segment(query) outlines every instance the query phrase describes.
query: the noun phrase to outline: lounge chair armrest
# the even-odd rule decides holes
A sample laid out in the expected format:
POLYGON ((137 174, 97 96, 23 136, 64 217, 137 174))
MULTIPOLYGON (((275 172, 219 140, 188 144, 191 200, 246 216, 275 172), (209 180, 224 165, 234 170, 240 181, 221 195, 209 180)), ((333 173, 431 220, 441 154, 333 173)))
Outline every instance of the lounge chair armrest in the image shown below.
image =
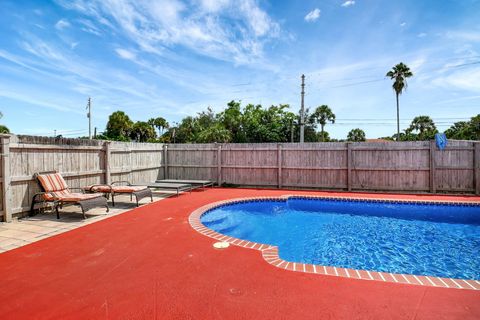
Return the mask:
POLYGON ((131 183, 129 181, 123 180, 119 180, 121 181, 115 181, 111 183, 112 186, 116 184, 125 183, 128 185, 126 186, 131 186, 131 183))
POLYGON ((52 192, 38 192, 37 194, 36 192, 32 198, 32 202, 36 201, 37 198, 45 195, 49 195, 54 199, 52 200, 45 200, 44 198, 40 198, 42 199, 38 202, 52 202, 59 201, 59 198, 55 196, 56 195, 52 192))
POLYGON ((91 186, 89 186, 91 187, 87 190, 92 193, 94 192, 94 188, 97 187, 108 187, 110 191, 110 194, 113 190, 112 189, 112 185, 104 184, 95 184, 91 186))
MULTIPOLYGON (((47 194, 55 198, 53 194, 50 192, 38 192, 33 195, 32 200, 34 203, 37 199, 37 198, 47 194)), ((45 201, 42 197, 41 200, 42 202, 45 201)))
POLYGON ((30 214, 34 214, 35 206, 37 204, 42 203, 44 204, 48 202, 53 203, 54 203, 53 206, 55 206, 57 201, 58 200, 45 200, 42 196, 46 194, 50 194, 53 198, 53 194, 52 194, 49 192, 38 192, 33 195, 30 210, 30 214))

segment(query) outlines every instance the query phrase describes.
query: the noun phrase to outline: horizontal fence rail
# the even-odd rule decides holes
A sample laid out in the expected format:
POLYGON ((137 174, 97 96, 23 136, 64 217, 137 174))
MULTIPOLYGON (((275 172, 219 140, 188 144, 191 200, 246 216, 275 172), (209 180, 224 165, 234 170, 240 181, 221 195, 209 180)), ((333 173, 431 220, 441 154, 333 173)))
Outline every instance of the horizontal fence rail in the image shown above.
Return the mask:
POLYGON ((119 142, 6 135, 0 135, 0 187, 1 191, 0 216, 4 222, 29 210, 31 198, 39 189, 32 176, 35 172, 56 170, 64 176, 69 186, 76 188, 91 184, 108 183, 118 180, 128 180, 133 183, 152 182, 158 179, 192 179, 213 180, 219 184, 287 188, 317 188, 356 191, 364 190, 402 192, 456 192, 480 194, 480 141, 449 141, 446 150, 438 150, 433 141, 420 142, 352 143, 304 143, 216 144, 165 144, 119 142))

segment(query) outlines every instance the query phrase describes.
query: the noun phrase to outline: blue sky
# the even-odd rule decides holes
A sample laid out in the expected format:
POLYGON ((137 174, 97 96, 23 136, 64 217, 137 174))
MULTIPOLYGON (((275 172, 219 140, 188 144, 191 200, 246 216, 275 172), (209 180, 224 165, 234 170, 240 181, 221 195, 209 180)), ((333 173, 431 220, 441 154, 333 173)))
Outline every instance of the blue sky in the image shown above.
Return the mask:
POLYGON ((480 0, 390 0, 265 1, 261 0, 175 0, 167 1, 91 0, 25 1, 1 0, 0 5, 0 110, 4 115, 0 122, 8 126, 14 133, 52 135, 54 130, 66 136, 86 135, 88 126, 85 109, 88 96, 93 98, 93 125, 103 132, 109 114, 117 110, 125 110, 133 120, 143 120, 160 115, 172 123, 211 106, 216 111, 223 109, 228 101, 235 99, 243 102, 265 105, 287 103, 297 113, 300 101, 300 75, 306 74, 306 107, 328 104, 337 115, 337 124, 326 127, 332 137, 344 138, 350 129, 359 127, 365 130, 369 138, 393 134, 395 130, 395 100, 390 81, 384 74, 395 64, 402 61, 411 67, 415 75, 409 82, 407 91, 401 98, 401 123, 403 130, 416 115, 431 115, 442 132, 453 122, 466 119, 480 112, 480 0))

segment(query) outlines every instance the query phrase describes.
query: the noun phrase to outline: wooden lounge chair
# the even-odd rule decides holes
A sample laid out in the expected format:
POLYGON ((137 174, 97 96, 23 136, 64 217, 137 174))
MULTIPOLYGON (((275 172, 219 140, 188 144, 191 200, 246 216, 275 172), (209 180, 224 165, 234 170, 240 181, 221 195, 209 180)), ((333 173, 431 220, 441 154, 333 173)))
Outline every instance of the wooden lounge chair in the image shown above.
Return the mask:
POLYGON ((157 183, 171 183, 188 184, 192 185, 193 188, 202 188, 202 190, 209 186, 213 187, 214 183, 213 181, 209 180, 193 180, 175 179, 165 179, 161 180, 156 180, 157 183))
POLYGON ((135 186, 131 185, 129 181, 115 181, 109 185, 105 184, 93 185, 84 187, 83 190, 88 193, 102 193, 108 196, 112 196, 112 206, 115 206, 115 195, 122 194, 130 194, 131 201, 134 194, 136 200, 137 208, 139 205, 139 201, 146 197, 150 197, 153 203, 153 198, 152 191, 146 186, 135 186))
POLYGON ((105 207, 107 212, 109 212, 109 208, 107 203, 107 199, 102 195, 79 193, 75 193, 71 191, 79 188, 69 188, 61 174, 54 171, 50 171, 48 172, 43 172, 35 173, 34 177, 38 182, 42 192, 38 193, 33 196, 31 209, 34 210, 36 204, 40 202, 48 202, 52 203, 57 215, 57 219, 60 219, 59 208, 61 208, 65 205, 76 205, 80 206, 84 218, 86 218, 86 212, 91 209, 97 207, 105 207))
POLYGON ((192 185, 190 184, 167 183, 161 183, 155 182, 143 183, 143 182, 138 184, 138 185, 147 186, 150 188, 161 189, 168 190, 172 189, 177 191, 176 192, 177 197, 178 197, 180 192, 183 191, 188 191, 191 193, 192 189, 192 185))

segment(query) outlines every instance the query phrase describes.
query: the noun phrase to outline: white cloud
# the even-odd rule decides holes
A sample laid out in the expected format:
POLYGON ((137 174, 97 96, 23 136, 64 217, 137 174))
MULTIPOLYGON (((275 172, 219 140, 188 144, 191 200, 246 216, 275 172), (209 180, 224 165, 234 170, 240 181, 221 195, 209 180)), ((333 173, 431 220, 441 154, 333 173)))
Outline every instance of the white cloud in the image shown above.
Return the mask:
POLYGON ((55 24, 55 28, 59 30, 62 30, 68 27, 70 27, 70 23, 65 19, 61 19, 55 24))
POLYGON ((119 48, 115 49, 115 50, 119 57, 120 57, 127 60, 135 60, 136 58, 136 54, 133 52, 125 49, 119 48))
POLYGON ((343 7, 347 7, 355 5, 355 1, 353 0, 347 0, 349 1, 345 1, 341 6, 343 7))
POLYGON ((85 32, 93 34, 99 36, 101 36, 101 32, 90 20, 84 19, 80 19, 76 21, 78 22, 82 25, 81 30, 85 32))
MULTIPOLYGON (((246 0, 238 2, 237 6, 233 6, 229 0, 195 0, 190 2, 177 0, 159 0, 154 2, 145 0, 100 0, 88 1, 82 0, 66 1, 58 0, 62 6, 69 9, 76 10, 89 17, 94 21, 107 25, 116 33, 122 33, 134 41, 142 51, 160 55, 164 54, 166 48, 170 48, 177 45, 185 47, 197 53, 221 60, 231 61, 237 64, 250 64, 255 63, 263 58, 264 44, 271 39, 280 37, 280 25, 269 16, 258 4, 257 0, 246 0)), ((89 25, 88 32, 98 32, 89 25)))
POLYGON ((480 31, 477 32, 473 31, 450 31, 445 34, 445 35, 448 39, 459 40, 463 41, 476 42, 480 42, 480 31))
POLYGON ((217 12, 223 9, 229 5, 231 1, 229 0, 199 0, 200 4, 203 9, 208 12, 217 12))
POLYGON ((417 37, 422 38, 423 38, 427 36, 427 33, 423 32, 422 32, 418 34, 417 37))
POLYGON ((251 0, 247 0, 245 1, 241 1, 240 9, 244 16, 248 17, 247 22, 251 29, 253 30, 256 37, 261 37, 269 35, 277 36, 279 31, 279 25, 270 18, 266 12, 259 8, 255 1, 251 0))
POLYGON ((315 9, 311 11, 304 17, 305 21, 310 22, 316 21, 320 16, 321 10, 317 8, 315 8, 315 9))
POLYGON ((432 80, 432 84, 451 90, 454 88, 477 93, 480 93, 480 84, 478 80, 480 77, 480 68, 473 68, 469 70, 466 69, 453 72, 448 75, 444 76, 438 76, 432 80))
POLYGON ((402 22, 400 25, 401 27, 405 27, 407 23, 406 22, 402 22))

